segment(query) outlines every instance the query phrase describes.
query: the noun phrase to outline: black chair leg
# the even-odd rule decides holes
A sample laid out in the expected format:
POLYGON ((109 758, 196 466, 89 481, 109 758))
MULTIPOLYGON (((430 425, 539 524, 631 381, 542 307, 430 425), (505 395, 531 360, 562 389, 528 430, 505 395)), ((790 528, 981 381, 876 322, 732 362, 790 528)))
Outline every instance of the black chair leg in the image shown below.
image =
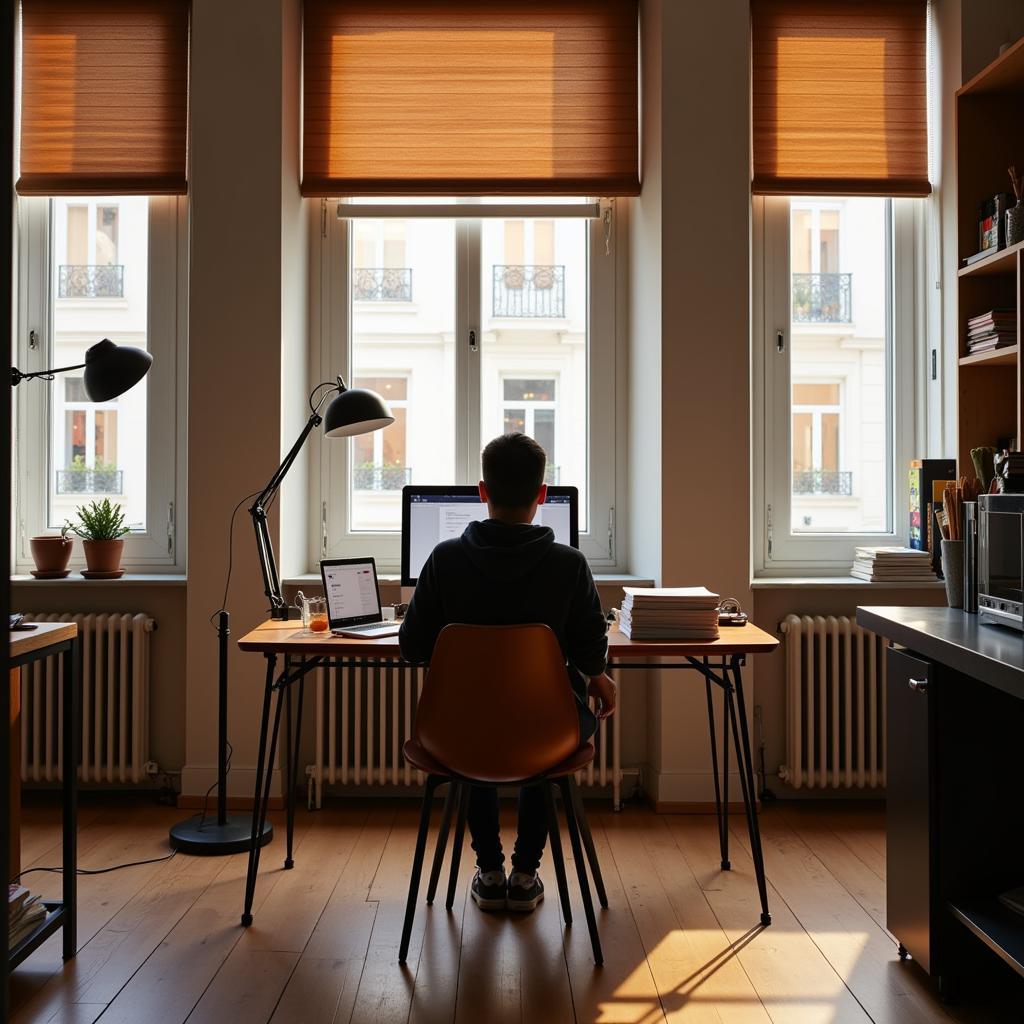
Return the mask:
POLYGON ((569 900, 567 882, 556 807, 551 783, 543 782, 543 786, 548 823, 549 842, 563 916, 566 925, 572 925, 572 914, 569 900))
POLYGON ((601 907, 607 909, 608 902, 598 859, 585 811, 580 790, 574 776, 569 776, 569 787, 573 797, 576 816, 591 875, 593 879, 599 902, 601 907))
POLYGON ((429 879, 426 900, 427 905, 431 905, 435 899, 440 874, 442 869, 451 823, 454 805, 458 797, 459 784, 452 779, 448 785, 429 879))
POLYGON ((449 912, 453 909, 460 865, 461 854, 464 838, 470 793, 470 785, 459 783, 458 815, 453 843, 448 888, 445 907, 449 912))
POLYGON ((595 964, 599 966, 603 964, 603 956, 593 904, 573 801, 569 777, 558 780, 566 813, 568 830, 578 879, 579 887, 591 940, 595 964))
POLYGON ((428 776, 425 788, 421 809, 421 813, 414 858, 410 879, 410 884, 398 958, 400 964, 406 962, 417 900, 429 826, 434 791, 443 779, 439 776, 428 776))

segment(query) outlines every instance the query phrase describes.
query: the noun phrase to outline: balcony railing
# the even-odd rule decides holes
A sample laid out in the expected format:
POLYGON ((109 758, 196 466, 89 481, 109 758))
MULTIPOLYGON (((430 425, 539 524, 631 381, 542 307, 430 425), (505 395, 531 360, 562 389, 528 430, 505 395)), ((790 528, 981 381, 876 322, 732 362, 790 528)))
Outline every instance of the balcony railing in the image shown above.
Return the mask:
POLYGON ((357 466, 353 468, 352 484, 353 490, 372 491, 398 491, 411 481, 411 468, 400 466, 374 466, 357 466))
POLYGON ((95 470, 91 469, 68 469, 56 471, 56 494, 109 494, 116 495, 123 494, 123 471, 114 469, 95 470))
POLYGON ((565 314, 565 267, 549 265, 493 265, 492 312, 493 317, 514 318, 563 318, 565 314))
POLYGON ((58 293, 60 298, 122 298, 124 294, 124 265, 59 265, 58 293))
POLYGON ((358 301, 383 301, 410 302, 412 298, 412 268, 354 268, 353 273, 353 300, 358 301))
POLYGON ((813 470, 793 472, 792 494, 802 496, 817 495, 840 496, 851 496, 853 492, 852 487, 852 471, 842 471, 813 470))
POLYGON ((792 321, 803 323, 852 323, 851 273, 793 273, 792 278, 792 321))

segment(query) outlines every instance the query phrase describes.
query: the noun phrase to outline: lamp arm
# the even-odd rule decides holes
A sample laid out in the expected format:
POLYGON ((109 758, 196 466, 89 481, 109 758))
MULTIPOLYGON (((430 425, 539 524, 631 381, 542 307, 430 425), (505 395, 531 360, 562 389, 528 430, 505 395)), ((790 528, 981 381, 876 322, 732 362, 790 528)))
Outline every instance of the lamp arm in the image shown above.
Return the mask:
MULTIPOLYGON (((267 519, 267 509, 309 436, 323 422, 318 410, 332 393, 346 390, 339 377, 323 395, 314 407, 310 401, 313 411, 297 439, 249 510, 253 521, 261 570, 263 578, 265 593, 270 602, 270 618, 284 620, 288 618, 288 606, 284 599, 267 519)), ((319 385, 314 393, 325 385, 319 385)))
POLYGON ((84 363, 65 367, 48 369, 39 371, 29 372, 25 372, 21 371, 15 367, 11 367, 11 386, 17 386, 21 380, 41 378, 44 379, 52 379, 55 374, 83 368, 86 364, 84 363))

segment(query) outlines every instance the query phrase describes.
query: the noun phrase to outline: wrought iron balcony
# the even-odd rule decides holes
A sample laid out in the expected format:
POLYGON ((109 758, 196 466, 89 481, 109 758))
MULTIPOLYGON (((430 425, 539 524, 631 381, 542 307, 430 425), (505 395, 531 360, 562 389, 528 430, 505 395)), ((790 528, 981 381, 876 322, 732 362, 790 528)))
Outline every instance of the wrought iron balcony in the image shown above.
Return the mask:
POLYGON ((796 323, 852 323, 851 273, 793 273, 792 278, 792 320, 796 323))
POLYGON ((411 467, 398 466, 358 465, 353 468, 352 483, 353 490, 370 491, 399 491, 407 484, 411 482, 411 467))
POLYGON ((410 302, 412 298, 412 268, 354 268, 353 273, 353 300, 366 302, 379 301, 410 302))
POLYGON ((124 293, 124 265, 59 265, 58 294, 60 298, 122 298, 124 293))
POLYGON ((492 312, 493 317, 512 318, 563 318, 565 314, 565 265, 493 265, 492 312))
POLYGON ((123 471, 114 469, 98 469, 74 468, 56 471, 56 494, 107 494, 118 495, 123 494, 123 471))
POLYGON ((839 496, 852 496, 852 471, 812 470, 810 471, 797 471, 793 473, 792 494, 802 496, 816 495, 839 496))

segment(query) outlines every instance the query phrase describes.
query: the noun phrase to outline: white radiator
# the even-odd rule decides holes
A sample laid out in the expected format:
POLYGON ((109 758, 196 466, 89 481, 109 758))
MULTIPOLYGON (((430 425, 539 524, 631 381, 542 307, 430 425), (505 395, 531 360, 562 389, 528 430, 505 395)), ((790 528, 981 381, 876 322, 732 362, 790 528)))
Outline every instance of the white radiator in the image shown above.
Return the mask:
POLYGON ((779 768, 779 778, 795 787, 885 787, 886 780, 886 649, 889 641, 857 625, 853 617, 798 616, 791 613, 778 627, 786 636, 787 703, 786 708, 786 764, 779 768))
MULTIPOLYGON (((423 783, 423 775, 404 761, 401 750, 410 733, 426 670, 400 666, 378 668, 329 666, 319 669, 315 676, 315 763, 306 768, 313 787, 312 801, 318 809, 322 803, 324 784, 376 786, 386 785, 409 786, 423 783)), ((598 754, 593 764, 576 776, 581 784, 611 786, 615 808, 619 807, 621 783, 620 746, 621 707, 611 719, 600 722, 595 739, 598 754)))
MULTIPOLYGON (((156 626, 154 620, 143 614, 26 614, 28 621, 78 623, 82 674, 80 698, 82 730, 79 776, 83 782, 136 783, 146 778, 144 767, 149 758, 150 634, 156 626)), ((29 664, 21 668, 21 777, 24 782, 56 781, 62 778, 61 741, 64 726, 60 695, 59 655, 29 664)))

